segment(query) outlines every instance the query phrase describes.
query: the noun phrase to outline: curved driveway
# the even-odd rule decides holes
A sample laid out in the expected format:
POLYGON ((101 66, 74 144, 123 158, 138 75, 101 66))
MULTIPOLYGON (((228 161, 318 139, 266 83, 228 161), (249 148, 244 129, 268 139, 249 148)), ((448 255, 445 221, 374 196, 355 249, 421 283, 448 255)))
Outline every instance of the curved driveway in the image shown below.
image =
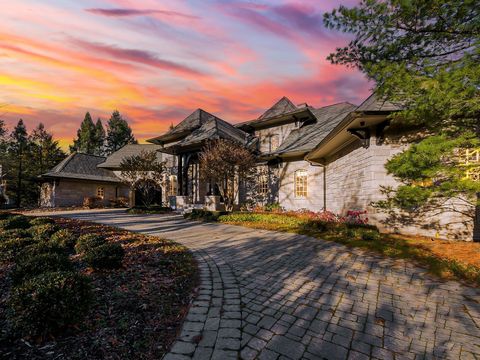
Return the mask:
POLYGON ((257 230, 234 226, 188 222, 177 216, 147 215, 129 215, 117 210, 67 213, 70 217, 102 223, 174 240, 189 247, 199 260, 201 279, 198 296, 192 305, 177 341, 165 359, 237 359, 317 359, 321 358, 336 359, 424 359, 439 358, 480 359, 480 290, 468 287, 454 281, 442 282, 428 275, 426 271, 406 262, 369 254, 337 244, 299 235, 257 230))

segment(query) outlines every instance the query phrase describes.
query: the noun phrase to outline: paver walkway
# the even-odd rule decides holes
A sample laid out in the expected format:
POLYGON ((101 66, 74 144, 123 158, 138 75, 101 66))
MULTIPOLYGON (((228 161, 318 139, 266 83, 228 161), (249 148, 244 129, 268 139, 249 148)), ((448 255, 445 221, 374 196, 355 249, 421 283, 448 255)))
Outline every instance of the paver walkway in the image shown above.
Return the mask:
POLYGON ((237 359, 319 359, 368 359, 424 359, 439 358, 480 359, 480 290, 467 287, 456 282, 441 282, 429 276, 426 271, 403 261, 396 261, 350 249, 338 244, 298 235, 250 229, 233 226, 187 222, 177 216, 145 215, 129 215, 116 211, 99 211, 92 213, 71 213, 67 216, 93 221, 172 239, 189 247, 199 260, 201 283, 198 297, 192 305, 177 341, 165 359, 237 359))

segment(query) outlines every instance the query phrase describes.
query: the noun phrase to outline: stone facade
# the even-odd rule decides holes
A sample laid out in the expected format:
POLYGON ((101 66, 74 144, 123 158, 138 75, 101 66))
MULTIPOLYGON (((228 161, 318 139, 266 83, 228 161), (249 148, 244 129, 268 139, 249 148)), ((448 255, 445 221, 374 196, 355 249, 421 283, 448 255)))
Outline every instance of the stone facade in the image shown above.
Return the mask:
POLYGON ((106 206, 110 205, 111 201, 120 198, 129 198, 129 188, 122 184, 119 184, 90 181, 83 181, 62 179, 43 183, 41 193, 40 202, 40 206, 45 207, 57 207, 82 206, 85 198, 96 197, 98 189, 103 187, 103 199, 99 201, 102 205, 106 206))

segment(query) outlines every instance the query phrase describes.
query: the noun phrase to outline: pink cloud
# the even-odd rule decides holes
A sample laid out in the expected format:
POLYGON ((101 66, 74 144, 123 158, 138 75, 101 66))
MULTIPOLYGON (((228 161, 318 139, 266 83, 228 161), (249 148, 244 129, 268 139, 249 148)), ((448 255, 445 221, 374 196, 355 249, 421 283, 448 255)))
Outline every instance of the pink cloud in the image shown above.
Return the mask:
POLYGON ((190 19, 199 19, 198 16, 191 15, 174 11, 163 10, 147 9, 118 8, 105 9, 104 8, 89 8, 84 10, 94 14, 105 16, 114 17, 124 17, 133 16, 150 15, 155 14, 167 16, 180 17, 190 19))

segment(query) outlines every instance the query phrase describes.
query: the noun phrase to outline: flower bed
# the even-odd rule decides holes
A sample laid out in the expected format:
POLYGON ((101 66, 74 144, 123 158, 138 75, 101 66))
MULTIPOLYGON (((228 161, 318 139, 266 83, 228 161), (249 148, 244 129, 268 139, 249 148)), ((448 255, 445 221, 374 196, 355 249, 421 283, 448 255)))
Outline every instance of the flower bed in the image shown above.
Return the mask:
MULTIPOLYGON (((0 354, 10 359, 34 359, 57 358, 80 359, 118 359, 131 358, 154 359, 161 358, 166 352, 174 339, 189 304, 196 279, 196 266, 192 256, 183 246, 154 237, 132 233, 105 226, 72 220, 56 218, 53 225, 59 230, 48 238, 38 236, 38 227, 31 231, 28 225, 32 218, 25 217, 14 219, 0 225, 10 227, 15 224, 27 229, 0 231, 0 245, 3 251, 0 266, 0 354), (85 246, 75 247, 79 240, 85 246)), ((46 220, 37 220, 32 223, 46 223, 46 220)))

